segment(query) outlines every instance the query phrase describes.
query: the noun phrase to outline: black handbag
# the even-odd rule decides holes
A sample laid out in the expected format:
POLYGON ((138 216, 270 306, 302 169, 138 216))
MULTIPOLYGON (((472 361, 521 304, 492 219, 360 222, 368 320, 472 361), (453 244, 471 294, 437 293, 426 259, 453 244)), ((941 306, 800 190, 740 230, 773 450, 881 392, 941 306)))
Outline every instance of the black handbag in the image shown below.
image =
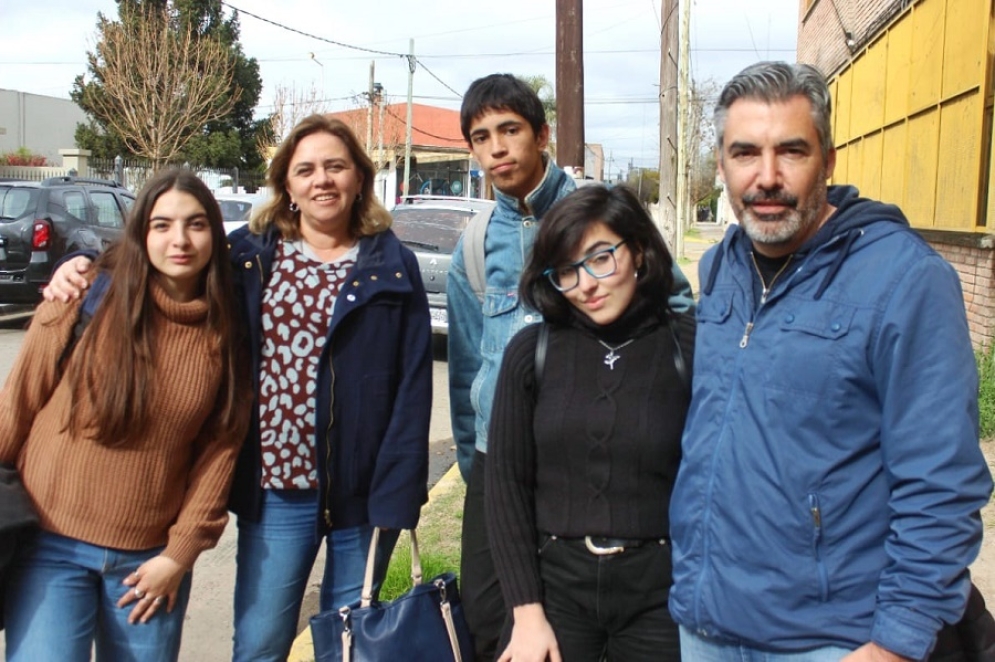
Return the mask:
POLYGON ((473 660, 473 646, 462 610, 455 573, 442 573, 426 583, 422 582, 422 572, 415 531, 411 529, 411 574, 413 587, 393 601, 381 602, 372 600, 373 577, 379 529, 374 528, 360 602, 335 610, 324 611, 311 618, 310 622, 316 662, 366 662, 403 660, 407 662, 459 662, 473 660))
POLYGON ((995 619, 987 609, 983 596, 972 582, 964 615, 958 623, 946 626, 938 633, 937 642, 933 652, 930 656, 929 662, 990 662, 995 659, 995 619))
POLYGON ((38 523, 38 518, 32 501, 24 487, 17 469, 13 465, 0 464, 0 630, 3 630, 3 599, 9 568, 21 547, 35 531, 38 523))

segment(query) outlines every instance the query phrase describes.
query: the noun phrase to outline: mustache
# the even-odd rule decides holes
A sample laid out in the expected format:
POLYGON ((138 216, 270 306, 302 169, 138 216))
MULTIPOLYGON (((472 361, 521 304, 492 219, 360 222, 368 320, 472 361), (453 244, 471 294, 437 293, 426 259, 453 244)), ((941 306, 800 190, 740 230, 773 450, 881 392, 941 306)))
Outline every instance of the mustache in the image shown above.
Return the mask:
POLYGON ((798 198, 782 190, 774 192, 761 192, 744 195, 742 199, 744 204, 749 205, 771 203, 789 206, 793 208, 797 206, 798 202, 798 198))

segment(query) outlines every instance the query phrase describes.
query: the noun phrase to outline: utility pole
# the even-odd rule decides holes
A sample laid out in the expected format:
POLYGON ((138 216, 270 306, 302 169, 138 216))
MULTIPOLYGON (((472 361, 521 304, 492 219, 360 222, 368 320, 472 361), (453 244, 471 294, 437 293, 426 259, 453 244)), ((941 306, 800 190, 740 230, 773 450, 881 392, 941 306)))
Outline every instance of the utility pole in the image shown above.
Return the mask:
POLYGON ((406 131, 404 169, 404 178, 402 190, 402 195, 406 197, 409 193, 411 151, 412 143, 412 121, 413 110, 412 106, 413 98, 413 77, 416 67, 416 60, 414 54, 414 39, 409 39, 409 54, 407 57, 409 69, 407 96, 406 131))
POLYGON ((691 1, 684 0, 681 9, 681 23, 679 71, 679 101, 678 156, 677 221, 674 247, 675 257, 684 257, 684 244, 683 237, 685 226, 689 219, 690 177, 688 152, 689 146, 689 123, 690 109, 689 96, 690 86, 689 41, 690 15, 691 1))
POLYGON ((676 249, 678 224, 676 219, 677 157, 677 94, 678 90, 677 71, 678 26, 677 21, 678 0, 662 0, 661 57, 660 80, 660 152, 659 202, 661 232, 672 252, 676 249))
POLYGON ((582 0, 556 0, 556 96, 557 102, 556 161, 559 166, 571 166, 583 168, 585 160, 584 117, 583 23, 582 16, 582 0))
POLYGON ((369 101, 367 120, 366 153, 370 154, 372 149, 373 135, 373 121, 375 97, 374 83, 375 75, 375 61, 371 61, 370 65, 368 95, 368 103, 369 101))

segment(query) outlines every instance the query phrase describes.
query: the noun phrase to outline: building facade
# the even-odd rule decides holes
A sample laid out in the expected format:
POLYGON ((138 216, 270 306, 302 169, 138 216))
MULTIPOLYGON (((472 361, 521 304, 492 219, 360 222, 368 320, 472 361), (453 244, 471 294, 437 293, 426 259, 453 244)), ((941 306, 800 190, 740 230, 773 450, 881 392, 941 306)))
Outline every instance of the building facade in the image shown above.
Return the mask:
POLYGON ((992 296, 995 273, 995 198, 989 194, 993 187, 992 152, 993 63, 995 59, 994 0, 799 0, 798 61, 815 65, 830 78, 837 163, 833 181, 857 185, 863 195, 900 205, 914 226, 960 273, 974 344, 989 345, 995 340, 995 301, 992 296))

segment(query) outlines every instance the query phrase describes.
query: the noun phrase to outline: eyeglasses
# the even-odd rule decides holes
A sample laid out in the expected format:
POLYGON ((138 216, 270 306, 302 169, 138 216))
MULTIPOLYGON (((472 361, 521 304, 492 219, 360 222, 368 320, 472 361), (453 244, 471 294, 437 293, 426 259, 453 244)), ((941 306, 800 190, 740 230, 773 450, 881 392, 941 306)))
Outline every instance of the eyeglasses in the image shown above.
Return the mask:
POLYGON ((566 292, 578 286, 580 278, 580 269, 582 268, 594 278, 601 279, 611 276, 616 272, 617 268, 616 250, 625 243, 624 239, 615 245, 593 252, 576 262, 558 267, 552 267, 545 270, 542 274, 547 277, 554 288, 561 292, 566 292))

